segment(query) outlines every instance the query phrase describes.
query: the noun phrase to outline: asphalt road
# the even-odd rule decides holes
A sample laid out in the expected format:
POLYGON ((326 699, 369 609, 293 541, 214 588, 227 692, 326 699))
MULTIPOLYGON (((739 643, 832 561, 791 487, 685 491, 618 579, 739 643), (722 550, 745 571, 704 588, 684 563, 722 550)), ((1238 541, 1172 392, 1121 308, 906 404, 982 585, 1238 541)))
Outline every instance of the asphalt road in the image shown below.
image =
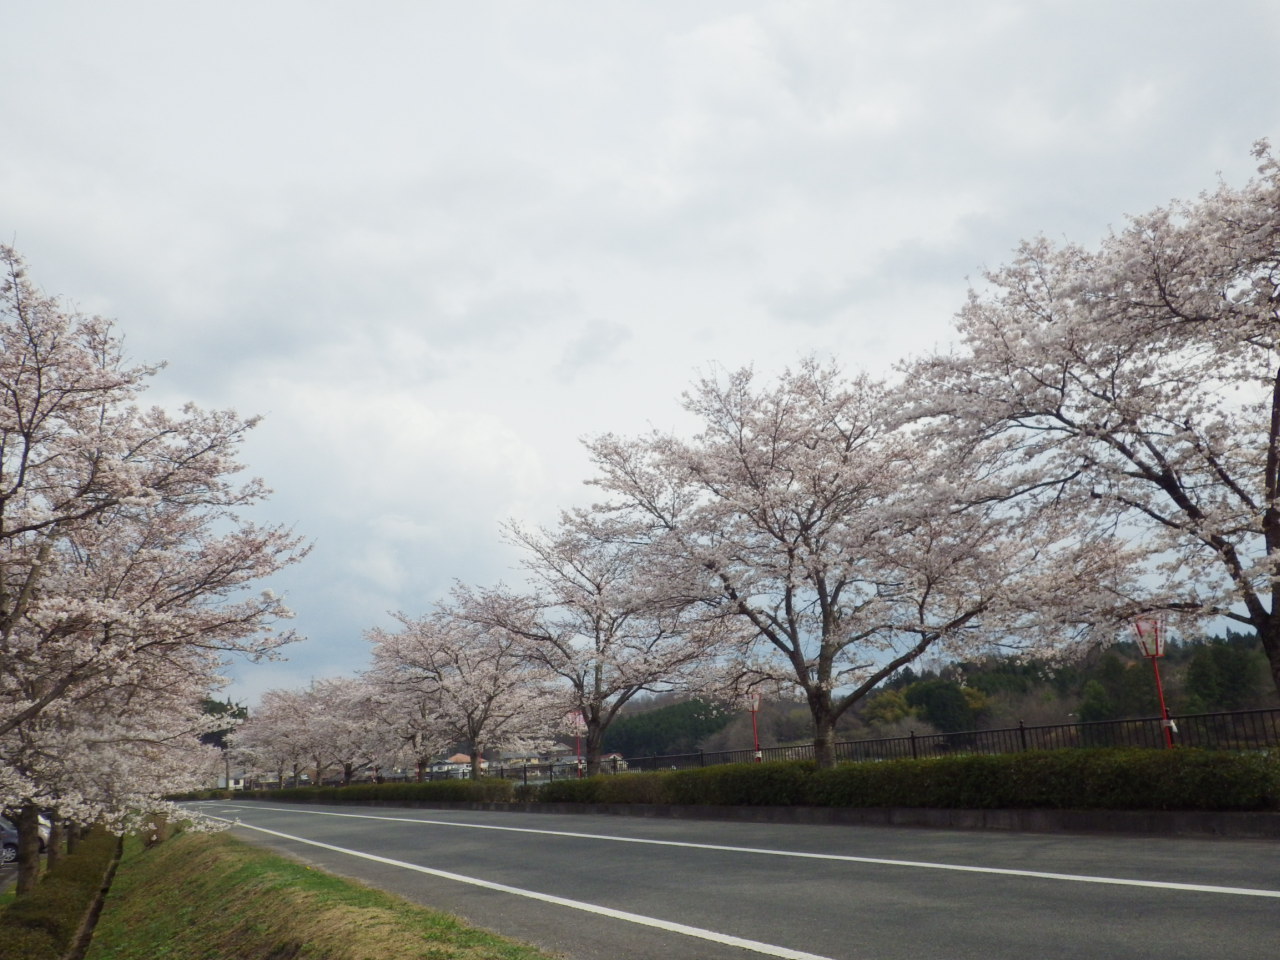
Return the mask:
POLYGON ((836 960, 1059 960, 1154 958, 1162 960, 1273 960, 1280 951, 1280 846, 1270 841, 1096 837, 562 815, 211 802, 197 805, 204 814, 239 820, 235 834, 576 960, 739 960, 762 956, 836 960))

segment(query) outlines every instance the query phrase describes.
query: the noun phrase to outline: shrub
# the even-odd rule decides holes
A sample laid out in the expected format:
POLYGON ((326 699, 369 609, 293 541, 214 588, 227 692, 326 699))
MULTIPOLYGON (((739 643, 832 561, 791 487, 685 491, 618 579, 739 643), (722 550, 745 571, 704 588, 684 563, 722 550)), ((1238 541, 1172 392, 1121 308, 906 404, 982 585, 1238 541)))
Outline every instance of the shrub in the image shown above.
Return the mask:
POLYGON ((168 795, 164 798, 173 802, 219 800, 231 800, 236 796, 237 791, 222 789, 203 789, 168 795))
POLYGON ((798 805, 806 802, 807 785, 816 767, 811 761, 786 761, 760 764, 733 764, 667 773, 666 792, 670 802, 681 804, 731 805, 798 805))
POLYGON ((616 804, 656 804, 669 802, 669 791, 668 786, 671 776, 670 772, 639 772, 619 775, 602 776, 598 778, 597 798, 596 802, 616 804))
POLYGON ((592 803, 599 802, 599 796, 604 775, 578 779, 568 778, 549 782, 539 787, 536 799, 540 802, 561 803, 592 803))
POLYGON ((239 795, 244 798, 319 803, 338 803, 356 801, 410 802, 508 802, 514 798, 515 782, 495 778, 478 780, 446 780, 426 782, 390 783, 365 783, 331 787, 299 787, 268 790, 243 791, 239 795))
POLYGON ((660 804, 749 806, 929 807, 971 809, 1280 810, 1280 757, 1189 749, 1165 750, 1090 748, 993 755, 964 755, 930 759, 848 763, 821 771, 810 761, 720 765, 690 770, 634 773, 559 780, 538 786, 493 779, 256 791, 245 795, 253 798, 319 802, 367 801, 506 802, 514 800, 555 803, 660 804))
POLYGON ((1247 810, 1280 809, 1280 762, 1263 756, 1192 750, 1086 749, 1033 752, 995 756, 979 755, 913 761, 849 764, 813 774, 807 802, 819 805, 860 807, 1025 808, 1072 809, 1247 810))
POLYGON ((918 760, 850 763, 819 771, 810 761, 727 765, 688 770, 564 780, 529 789, 526 798, 546 802, 579 803, 658 803, 729 806, 929 807, 963 809, 1259 810, 1280 808, 1280 758, 1195 750, 1079 749, 1000 755, 970 755, 918 760))

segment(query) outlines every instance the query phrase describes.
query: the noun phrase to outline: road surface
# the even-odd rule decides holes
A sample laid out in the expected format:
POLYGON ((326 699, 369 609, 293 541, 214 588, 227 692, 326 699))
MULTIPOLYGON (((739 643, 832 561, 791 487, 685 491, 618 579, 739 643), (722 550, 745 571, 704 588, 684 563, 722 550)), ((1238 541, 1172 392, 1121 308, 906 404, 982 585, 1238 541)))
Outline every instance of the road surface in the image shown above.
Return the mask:
POLYGON ((564 815, 271 804, 267 802, 211 802, 194 806, 210 815, 239 821, 235 834, 575 960, 741 960, 756 956, 798 960, 1069 960, 1159 958, 1163 960, 1273 960, 1280 948, 1280 848, 1272 841, 1098 837, 564 815))

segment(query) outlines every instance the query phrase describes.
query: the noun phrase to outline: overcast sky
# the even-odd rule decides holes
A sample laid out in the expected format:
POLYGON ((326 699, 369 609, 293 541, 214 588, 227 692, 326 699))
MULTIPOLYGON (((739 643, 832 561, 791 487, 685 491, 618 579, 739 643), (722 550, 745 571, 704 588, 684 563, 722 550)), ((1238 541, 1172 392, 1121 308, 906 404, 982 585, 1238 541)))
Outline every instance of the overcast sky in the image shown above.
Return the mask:
POLYGON ((316 544, 312 556, 271 584, 289 597, 306 640, 287 649, 287 663, 234 666, 230 696, 252 703, 263 690, 364 669, 366 628, 390 625, 389 609, 421 614, 457 579, 476 585, 518 581, 515 556, 499 539, 499 522, 552 523, 560 509, 590 500, 582 436, 685 428, 678 395, 700 371, 749 365, 769 376, 810 353, 880 375, 902 358, 944 346, 970 280, 1007 260, 1019 240, 1039 234, 1091 244, 1131 214, 1253 174, 1252 141, 1280 134, 1280 7, 1273 0, 937 2, 483 2, 268 0, 198 4, 176 0, 5 0, 0 25, 0 239, 17 247, 44 292, 117 320, 135 361, 169 361, 149 399, 265 414, 243 458, 276 491, 260 517, 293 525, 316 544))

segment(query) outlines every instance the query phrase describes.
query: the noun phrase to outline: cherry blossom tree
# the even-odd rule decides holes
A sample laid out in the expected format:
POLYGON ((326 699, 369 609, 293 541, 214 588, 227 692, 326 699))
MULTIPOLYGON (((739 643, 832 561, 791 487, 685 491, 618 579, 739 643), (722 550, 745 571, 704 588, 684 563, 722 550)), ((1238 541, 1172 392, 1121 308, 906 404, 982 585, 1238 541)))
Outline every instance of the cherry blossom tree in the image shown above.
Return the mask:
POLYGON ((161 799, 165 794, 203 786, 219 758, 219 751, 200 742, 200 737, 219 722, 202 711, 200 702, 209 689, 189 669, 173 669, 164 683, 153 668, 144 680, 101 685, 72 699, 63 701, 7 734, 4 743, 6 767, 19 778, 6 786, 9 811, 16 822, 26 826, 20 841, 18 887, 20 894, 33 889, 38 873, 35 836, 37 814, 46 813, 54 822, 84 825, 100 821, 124 831, 155 814, 176 816, 177 808, 161 799))
MULTIPOLYGON (((267 493, 260 481, 234 482, 236 450, 256 421, 188 406, 178 415, 136 404, 154 368, 128 366, 115 328, 105 320, 74 315, 33 287, 15 250, 0 246, 0 526, 0 760, 16 774, 4 780, 3 806, 23 810, 37 803, 60 806, 70 802, 53 788, 51 766, 31 761, 61 732, 87 729, 85 705, 111 703, 117 722, 138 731, 160 720, 129 712, 148 700, 139 691, 181 690, 195 702, 220 684, 219 673, 227 653, 266 657, 294 637, 274 627, 291 615, 278 596, 251 590, 255 583, 305 555, 305 547, 288 530, 245 523, 238 514, 267 493)), ((77 790, 81 806, 98 795, 103 816, 115 810, 108 791, 77 790)), ((159 783, 134 766, 133 783, 159 783)), ((138 733, 137 743, 169 738, 138 733)), ((116 736, 101 743, 132 741, 116 736)))
POLYGON ((233 486, 234 453, 255 420, 188 407, 179 418, 133 405, 152 368, 126 368, 118 339, 107 321, 67 314, 56 301, 40 296, 25 278, 23 263, 13 250, 0 247, 0 262, 9 272, 0 289, 0 615, 0 737, 82 684, 128 665, 142 652, 166 645, 266 655, 292 637, 272 633, 270 625, 290 615, 279 599, 267 594, 249 600, 238 595, 248 585, 300 557, 305 549, 285 530, 242 523, 236 511, 261 500, 266 492, 259 480, 233 486))
POLYGON ((273 688, 263 693, 256 709, 251 710, 247 719, 228 736, 229 749, 241 760, 258 772, 274 774, 279 786, 285 786, 285 770, 289 771, 294 787, 300 783, 302 766, 316 756, 305 698, 299 692, 273 688))
POLYGON ((637 542, 645 542, 643 568, 709 612, 737 623, 736 677, 741 686, 799 692, 813 716, 815 758, 823 766, 834 764, 833 730, 840 716, 893 672, 931 650, 968 651, 976 645, 1043 639, 1047 600, 1058 587, 1073 589, 1091 607, 1122 558, 1105 539, 1079 540, 1071 517, 980 503, 981 476, 973 464, 944 458, 896 423, 884 388, 864 377, 846 381, 837 369, 810 361, 780 377, 773 388, 758 388, 751 370, 700 381, 684 400, 704 427, 691 441, 660 433, 631 440, 604 435, 589 444, 600 474, 593 482, 612 495, 620 520, 631 522, 637 542))
POLYGON ((263 694, 259 706, 232 736, 232 747, 247 757, 270 758, 270 770, 279 771, 283 765, 293 766, 296 783, 298 765, 304 763, 315 787, 323 784, 330 769, 339 768, 344 783, 360 770, 372 765, 381 755, 384 742, 372 715, 372 705, 367 697, 371 692, 359 679, 339 677, 313 681, 305 688, 295 690, 273 689, 263 694))
POLYGON ((1082 512, 1098 512, 1146 551, 1149 561, 1144 586, 1113 609, 1117 617, 1163 610, 1185 625, 1222 617, 1257 631, 1280 689, 1280 323, 1280 167, 1266 143, 1256 145, 1260 175, 1239 190, 1223 185, 1191 202, 1175 202, 1134 218, 1094 250, 1039 239, 1023 244, 1012 263, 990 273, 959 315, 960 348, 916 363, 910 371, 917 388, 913 411, 934 421, 939 435, 986 448, 1008 496, 1052 496, 1082 512))
POLYGON ((497 747, 522 747, 547 737, 561 713, 561 701, 552 688, 553 677, 523 654, 520 637, 500 627, 468 620, 444 605, 431 614, 417 619, 396 613, 401 629, 397 631, 371 630, 365 636, 373 644, 371 681, 394 695, 390 702, 407 708, 407 714, 396 725, 436 744, 468 743, 471 753, 471 777, 479 780, 483 751, 497 747))
POLYGON ((413 681, 409 668, 393 666, 389 659, 375 659, 374 666, 365 676, 375 690, 372 703, 375 721, 383 731, 391 745, 391 754, 403 761, 401 765, 414 767, 416 780, 423 781, 426 777, 426 771, 432 759, 449 750, 457 740, 454 729, 442 719, 431 686, 413 681))
POLYGON ((623 706, 641 692, 659 692, 677 687, 700 689, 711 683, 718 651, 730 627, 720 618, 706 618, 683 597, 683 583, 654 577, 647 565, 651 558, 627 538, 630 533, 603 514, 581 510, 564 514, 556 531, 530 530, 513 523, 506 528, 508 538, 523 549, 532 590, 522 594, 503 588, 458 591, 455 615, 509 631, 522 639, 523 654, 568 685, 564 705, 573 726, 581 719, 588 775, 599 772, 604 734, 623 706))
POLYGON ((377 722, 377 693, 373 684, 360 677, 337 677, 314 682, 307 691, 310 731, 332 763, 340 769, 343 785, 349 784, 355 774, 370 769, 381 769, 397 748, 384 725, 377 722))

